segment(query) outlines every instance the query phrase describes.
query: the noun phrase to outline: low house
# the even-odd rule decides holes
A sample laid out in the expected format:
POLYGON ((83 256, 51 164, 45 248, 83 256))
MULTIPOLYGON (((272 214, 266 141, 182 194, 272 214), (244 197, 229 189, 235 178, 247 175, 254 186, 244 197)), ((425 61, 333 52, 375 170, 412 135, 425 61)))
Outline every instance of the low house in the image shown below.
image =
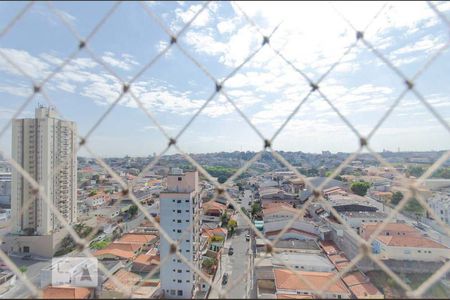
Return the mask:
POLYGON ((87 206, 91 209, 96 209, 107 205, 111 202, 111 198, 110 194, 102 192, 92 196, 90 196, 84 201, 87 206))
POLYGON ((371 283, 369 278, 359 271, 355 271, 344 275, 342 279, 352 293, 356 299, 383 299, 384 295, 371 283))
POLYGON ((360 229, 361 225, 368 223, 381 223, 387 218, 387 214, 382 212, 374 211, 352 211, 350 212, 346 212, 340 213, 341 216, 346 222, 350 227, 356 230, 358 234, 360 233, 360 229))
MULTIPOLYGON (((402 236, 421 237, 422 235, 417 229, 405 223, 388 223, 384 225, 384 226, 382 231, 377 236, 402 236)), ((382 224, 379 223, 367 223, 361 225, 360 230, 360 234, 363 239, 368 240, 379 226, 382 224)))
POLYGON ((157 253, 156 249, 153 249, 144 254, 140 254, 132 263, 132 268, 130 269, 134 272, 141 273, 151 272, 155 269, 159 267, 160 261, 160 257, 157 253))
POLYGON ((297 240, 314 239, 312 240, 318 239, 319 233, 319 227, 315 223, 310 220, 306 219, 302 220, 300 219, 290 224, 291 220, 287 220, 281 221, 276 222, 264 223, 264 235, 269 239, 275 239, 284 229, 285 231, 286 226, 290 225, 281 237, 280 240, 297 239, 297 240))
POLYGON ((265 223, 272 222, 288 220, 290 220, 298 216, 300 210, 293 208, 291 204, 285 203, 269 203, 271 204, 266 204, 266 208, 264 208, 262 212, 263 218, 265 223))
POLYGON ((102 289, 100 293, 100 298, 129 298, 133 291, 137 289, 137 284, 141 281, 141 276, 122 268, 113 274, 114 280, 110 278, 103 284, 102 289))
POLYGON ((129 261, 133 260, 136 256, 136 255, 137 254, 132 251, 128 251, 119 249, 112 249, 104 248, 106 249, 99 250, 93 253, 93 254, 97 259, 102 260, 125 260, 129 261))
POLYGON ((271 261, 273 266, 283 268, 287 266, 292 269, 297 269, 302 271, 325 272, 332 272, 334 269, 334 265, 325 257, 321 255, 316 254, 302 253, 294 253, 284 252, 282 253, 276 253, 272 255, 271 261))
POLYGON ((443 262, 450 259, 450 249, 447 247, 426 237, 404 236, 396 235, 398 236, 378 236, 372 243, 372 252, 377 255, 382 259, 406 260, 419 261, 441 261, 443 262))
POLYGON ((202 218, 202 222, 207 222, 220 223, 221 221, 221 217, 226 211, 226 205, 223 204, 215 201, 208 201, 208 202, 202 204, 203 213, 202 218))
MULTIPOLYGON (((276 290, 276 294, 291 295, 306 295, 313 296, 318 294, 318 291, 325 287, 337 274, 330 272, 311 272, 301 271, 295 272, 284 269, 274 269, 275 282, 276 290)), ((347 299, 351 298, 351 293, 340 279, 339 279, 326 289, 321 296, 324 298, 334 298, 347 299)))
POLYGON ((42 292, 42 298, 45 299, 91 299, 93 294, 92 290, 84 287, 62 286, 52 287, 54 286, 47 286, 42 292))

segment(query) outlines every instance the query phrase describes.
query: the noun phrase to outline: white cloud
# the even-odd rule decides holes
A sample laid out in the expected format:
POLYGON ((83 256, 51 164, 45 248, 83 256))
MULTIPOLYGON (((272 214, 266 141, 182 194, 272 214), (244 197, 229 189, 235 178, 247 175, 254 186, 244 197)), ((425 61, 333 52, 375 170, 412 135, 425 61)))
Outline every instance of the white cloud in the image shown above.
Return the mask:
POLYGON ((114 67, 127 71, 132 70, 133 66, 138 65, 138 62, 134 60, 134 58, 130 55, 126 54, 122 54, 121 56, 116 58, 116 57, 117 56, 110 52, 105 52, 103 56, 101 56, 101 59, 108 64, 114 67))

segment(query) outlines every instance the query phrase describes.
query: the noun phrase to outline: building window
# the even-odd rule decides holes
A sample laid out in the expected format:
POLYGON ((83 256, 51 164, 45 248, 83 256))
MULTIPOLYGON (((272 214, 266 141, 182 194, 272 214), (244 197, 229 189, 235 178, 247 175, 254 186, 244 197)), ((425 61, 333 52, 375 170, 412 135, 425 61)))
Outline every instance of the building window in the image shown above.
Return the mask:
POLYGON ((190 283, 190 280, 186 280, 186 283, 190 283))
POLYGON ((171 290, 170 294, 173 295, 175 295, 176 291, 175 290, 171 290))
POLYGON ((185 200, 186 203, 189 203, 189 200, 185 200))
POLYGON ((181 229, 178 229, 177 232, 180 233, 182 232, 181 229))
POLYGON ((187 273, 191 273, 190 272, 189 268, 188 270, 186 270, 187 273))
POLYGON ((186 251, 187 253, 191 251, 189 250, 188 248, 186 251))
POLYGON ((178 280, 178 283, 182 283, 182 280, 178 280))
POLYGON ((177 203, 181 203, 181 200, 177 200, 177 203))
POLYGON ((181 210, 177 210, 177 213, 181 213, 181 210))
POLYGON ((189 241, 191 240, 186 240, 187 243, 191 242, 189 241))
POLYGON ((189 210, 186 210, 187 213, 189 213, 189 210))
POLYGON ((178 177, 178 181, 182 181, 182 177, 178 177))
MULTIPOLYGON (((182 290, 178 290, 178 296, 183 296, 183 291, 182 290)), ((178 281, 181 283, 181 280, 178 281)))
POLYGON ((177 220, 177 223, 181 223, 181 220, 177 220))
POLYGON ((180 273, 182 273, 182 270, 179 269, 177 272, 180 273))

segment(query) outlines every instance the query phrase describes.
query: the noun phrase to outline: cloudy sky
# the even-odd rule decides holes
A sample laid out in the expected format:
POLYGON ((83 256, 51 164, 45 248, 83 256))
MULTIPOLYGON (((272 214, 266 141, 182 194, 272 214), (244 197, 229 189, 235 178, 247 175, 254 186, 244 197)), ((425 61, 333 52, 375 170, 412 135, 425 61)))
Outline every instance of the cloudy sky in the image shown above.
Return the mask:
MULTIPOLYGON (((315 82, 320 79, 320 91, 361 134, 367 135, 405 88, 402 79, 360 41, 349 50, 356 40, 356 34, 345 18, 358 30, 365 30, 364 38, 408 78, 414 77, 435 54, 450 42, 450 28, 425 2, 353 3, 290 3, 223 2, 209 3, 177 40, 181 49, 175 45, 167 50, 170 40, 168 32, 178 33, 201 10, 203 2, 122 2, 88 41, 88 48, 78 52, 63 69, 44 84, 44 91, 64 117, 77 122, 80 136, 85 136, 108 108, 120 95, 122 87, 118 77, 125 82, 132 81, 131 90, 145 108, 171 136, 175 136, 215 91, 215 84, 211 76, 220 81, 232 74, 224 83, 224 91, 265 137, 271 138, 310 90, 309 84, 292 66, 315 82), (270 47, 266 45, 235 73, 232 72, 260 47, 263 37, 272 33, 270 47), (163 50, 161 58, 142 72, 143 68, 163 50), (340 64, 327 73, 330 67, 346 53, 340 64), (292 65, 285 62, 274 50, 279 51, 292 65), (240 9, 252 20, 252 24, 245 18, 240 9), (149 12, 157 16, 158 20, 150 18, 149 12), (202 70, 188 56, 202 66, 202 70)), ((0 2, 0 116, 0 129, 4 128, 13 114, 32 93, 33 81, 39 84, 77 50, 79 39, 88 37, 99 22, 116 4, 111 2, 56 2, 49 6, 45 3, 36 3, 5 33, 4 29, 27 3, 19 2, 0 2), (21 68, 27 77, 16 69, 21 68)), ((351 152, 357 148, 358 141, 355 135, 317 91, 311 94, 275 140, 273 148, 289 151, 319 152, 323 150, 351 152)), ((90 136, 88 142, 93 151, 102 156, 145 155, 161 152, 168 142, 133 98, 125 95, 90 136)), ((194 153, 242 150, 260 150, 263 144, 260 138, 223 95, 216 95, 179 139, 179 147, 194 153)), ((450 134, 412 93, 407 93, 398 106, 374 135, 371 141, 374 150, 437 150, 450 149, 450 134)), ((450 53, 446 48, 417 79, 415 86, 448 125, 450 119, 450 53)), ((37 104, 47 104, 47 99, 37 94, 18 117, 32 117, 37 104)), ((1 150, 10 154, 11 128, 0 139, 1 150)), ((432 2, 450 21, 450 3, 432 2)), ((87 154, 82 148, 80 155, 87 154)))

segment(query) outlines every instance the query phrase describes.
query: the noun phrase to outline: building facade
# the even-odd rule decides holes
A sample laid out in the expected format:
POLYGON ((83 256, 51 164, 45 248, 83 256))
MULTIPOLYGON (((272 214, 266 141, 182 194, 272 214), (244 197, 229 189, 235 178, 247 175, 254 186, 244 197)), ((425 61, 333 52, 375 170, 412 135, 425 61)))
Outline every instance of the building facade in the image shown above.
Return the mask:
MULTIPOLYGON (((76 123, 60 119, 53 109, 40 106, 35 112, 35 118, 17 119, 13 120, 12 137, 12 157, 40 186, 48 199, 68 223, 75 223, 77 219, 77 186, 76 123)), ((34 191, 30 183, 14 169, 12 175, 12 197, 11 201, 12 215, 12 233, 22 235, 49 235, 59 230, 62 226, 52 211, 50 204, 34 191)))
MULTIPOLYGON (((167 176, 167 186, 166 190, 160 193, 160 224, 162 228, 169 236, 173 240, 178 243, 177 248, 184 258, 195 265, 200 261, 198 256, 202 253, 195 248, 200 245, 199 238, 199 229, 200 221, 198 212, 199 210, 199 194, 198 171, 184 173, 180 170, 172 170, 172 173, 167 176)), ((161 290, 162 288, 165 298, 192 298, 197 279, 194 273, 189 266, 180 259, 180 257, 170 251, 171 245, 161 234, 160 247, 160 256, 164 258, 168 257, 166 262, 160 273, 161 290)))
POLYGON ((10 208, 11 202, 11 180, 12 176, 11 172, 0 172, 0 207, 9 208, 10 208))

